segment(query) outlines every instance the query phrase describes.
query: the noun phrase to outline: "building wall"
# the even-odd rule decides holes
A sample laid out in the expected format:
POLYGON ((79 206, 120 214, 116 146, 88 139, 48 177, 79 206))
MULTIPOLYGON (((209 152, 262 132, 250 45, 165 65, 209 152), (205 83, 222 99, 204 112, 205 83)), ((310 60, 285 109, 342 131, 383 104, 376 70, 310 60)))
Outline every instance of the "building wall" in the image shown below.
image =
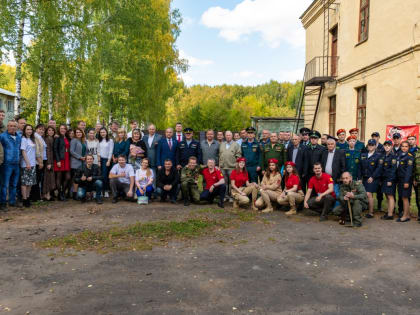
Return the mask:
POLYGON ((0 100, 1 105, 0 108, 6 111, 5 123, 7 123, 8 120, 13 119, 14 115, 13 109, 12 107, 12 111, 8 111, 8 101, 10 101, 14 102, 14 98, 8 95, 0 94, 0 96, 1 102, 0 100))
MULTIPOLYGON (((338 81, 332 84, 327 84, 322 99, 315 124, 315 128, 323 133, 327 133, 329 128, 329 96, 336 95, 337 103, 336 129, 342 128, 349 129, 356 126, 357 88, 367 84, 367 102, 366 135, 367 139, 374 130, 384 135, 386 124, 406 125, 420 124, 420 46, 420 0, 406 0, 402 3, 398 0, 370 0, 369 38, 366 42, 358 44, 358 37, 360 0, 347 1, 340 1, 338 12, 331 11, 330 27, 334 27, 334 21, 338 22, 338 81), (372 65, 379 61, 406 50, 412 47, 416 47, 417 51, 409 53, 394 60, 372 69, 366 70, 352 77, 347 76, 372 65)), ((314 56, 322 56, 323 26, 323 14, 316 13, 315 6, 301 19, 306 29, 306 58, 308 63, 314 56)))

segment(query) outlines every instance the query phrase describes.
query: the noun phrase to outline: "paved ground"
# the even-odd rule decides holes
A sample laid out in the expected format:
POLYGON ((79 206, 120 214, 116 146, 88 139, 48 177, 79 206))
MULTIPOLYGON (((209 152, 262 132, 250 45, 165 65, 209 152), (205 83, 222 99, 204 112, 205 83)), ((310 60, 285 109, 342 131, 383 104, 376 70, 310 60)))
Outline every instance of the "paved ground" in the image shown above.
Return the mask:
POLYGON ((350 229, 338 225, 336 221, 318 222, 316 217, 300 216, 289 218, 279 212, 264 216, 271 223, 245 222, 240 227, 219 231, 212 235, 186 242, 172 242, 163 247, 156 247, 151 251, 133 252, 119 252, 102 255, 92 252, 81 252, 71 256, 51 256, 51 251, 35 247, 33 243, 59 235, 67 235, 87 228, 99 230, 140 221, 178 220, 201 208, 197 206, 189 208, 155 203, 140 209, 137 205, 123 202, 115 206, 107 203, 99 210, 94 204, 82 207, 79 203, 70 202, 65 204, 57 203, 32 210, 18 211, 0 215, 0 313, 21 314, 260 314, 420 314, 420 225, 415 222, 401 224, 377 219, 369 220, 362 229, 350 229))

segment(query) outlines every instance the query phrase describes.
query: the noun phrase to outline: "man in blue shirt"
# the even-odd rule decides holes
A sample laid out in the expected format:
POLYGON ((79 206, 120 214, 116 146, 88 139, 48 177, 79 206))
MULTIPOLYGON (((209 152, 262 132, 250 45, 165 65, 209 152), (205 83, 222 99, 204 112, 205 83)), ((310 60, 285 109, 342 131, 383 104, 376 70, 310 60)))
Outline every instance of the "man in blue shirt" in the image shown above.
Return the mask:
POLYGON ((7 194, 9 196, 9 206, 13 207, 17 206, 16 199, 16 189, 18 184, 19 174, 19 168, 20 154, 21 136, 17 132, 18 125, 16 121, 10 120, 7 125, 7 131, 6 131, 0 135, 0 142, 3 147, 4 153, 4 161, 0 169, 1 178, 0 201, 0 211, 6 211, 7 194))

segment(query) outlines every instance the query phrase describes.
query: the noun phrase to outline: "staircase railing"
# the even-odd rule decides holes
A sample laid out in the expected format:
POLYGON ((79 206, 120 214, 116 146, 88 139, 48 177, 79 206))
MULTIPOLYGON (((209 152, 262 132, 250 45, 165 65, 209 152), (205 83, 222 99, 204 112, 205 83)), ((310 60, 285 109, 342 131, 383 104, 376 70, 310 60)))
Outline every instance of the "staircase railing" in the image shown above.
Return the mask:
POLYGON ((313 58, 306 66, 305 71, 304 82, 309 82, 315 78, 331 78, 331 80, 337 77, 338 56, 319 56, 313 58), (328 67, 323 66, 327 63, 328 67))

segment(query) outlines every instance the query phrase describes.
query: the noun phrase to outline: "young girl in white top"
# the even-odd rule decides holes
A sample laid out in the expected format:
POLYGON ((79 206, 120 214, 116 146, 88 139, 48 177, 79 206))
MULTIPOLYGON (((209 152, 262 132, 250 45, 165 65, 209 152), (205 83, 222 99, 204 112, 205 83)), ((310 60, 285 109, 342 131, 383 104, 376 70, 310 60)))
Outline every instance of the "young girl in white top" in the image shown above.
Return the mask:
POLYGON ((142 162, 141 163, 141 168, 136 171, 135 181, 136 189, 136 193, 137 197, 147 196, 150 200, 152 194, 154 190, 153 187, 153 183, 154 175, 152 170, 149 166, 149 162, 148 158, 143 158, 142 162))
POLYGON ((31 189, 32 186, 36 184, 36 147, 33 127, 30 125, 25 125, 22 133, 21 150, 22 155, 21 164, 21 189, 23 205, 26 207, 30 207, 30 202, 29 198, 31 189))
POLYGON ((109 174, 111 167, 112 158, 114 143, 112 139, 110 139, 106 128, 100 128, 98 138, 99 143, 98 150, 98 161, 101 168, 101 172, 103 179, 103 183, 104 197, 107 198, 109 197, 109 188, 110 190, 109 181, 109 174))

